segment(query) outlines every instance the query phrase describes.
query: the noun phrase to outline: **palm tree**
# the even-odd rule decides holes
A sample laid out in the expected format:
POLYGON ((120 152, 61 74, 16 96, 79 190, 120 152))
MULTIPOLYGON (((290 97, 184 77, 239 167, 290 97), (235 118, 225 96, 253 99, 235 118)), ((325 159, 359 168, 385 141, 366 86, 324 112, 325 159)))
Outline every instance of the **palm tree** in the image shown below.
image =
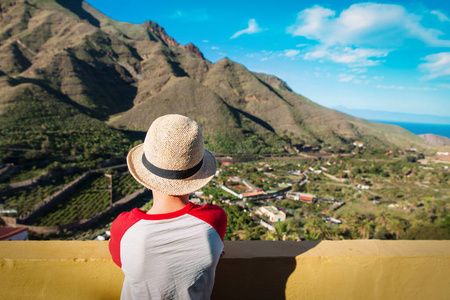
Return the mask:
POLYGON ((376 219, 376 222, 380 224, 381 226, 385 227, 388 220, 389 220, 390 216, 388 212, 384 211, 383 212, 382 211, 376 219))
POLYGON ((360 222, 357 226, 357 231, 360 235, 360 236, 363 240, 366 234, 366 231, 365 224, 362 222, 360 222))
POLYGON ((369 239, 371 234, 373 233, 374 224, 373 221, 369 221, 369 219, 366 224, 367 239, 369 239))
POLYGON ((273 241, 277 241, 279 240, 278 237, 277 233, 272 231, 271 231, 267 232, 267 233, 265 237, 265 240, 273 241))
POLYGON ((342 235, 344 235, 350 232, 351 232, 352 228, 352 227, 348 222, 344 222, 339 226, 339 230, 342 235))
POLYGON ((404 225, 402 221, 396 218, 393 218, 388 221, 386 228, 390 233, 395 235, 397 240, 398 239, 399 239, 400 234, 404 231, 404 225))
POLYGON ((305 234, 307 237, 307 239, 311 239, 316 240, 322 238, 330 234, 328 228, 326 228, 324 220, 320 218, 314 216, 309 218, 306 222, 304 226, 304 230, 305 234))
POLYGON ((288 222, 286 221, 284 222, 279 222, 274 226, 276 235, 277 236, 277 240, 284 240, 289 233, 290 233, 291 229, 288 222))

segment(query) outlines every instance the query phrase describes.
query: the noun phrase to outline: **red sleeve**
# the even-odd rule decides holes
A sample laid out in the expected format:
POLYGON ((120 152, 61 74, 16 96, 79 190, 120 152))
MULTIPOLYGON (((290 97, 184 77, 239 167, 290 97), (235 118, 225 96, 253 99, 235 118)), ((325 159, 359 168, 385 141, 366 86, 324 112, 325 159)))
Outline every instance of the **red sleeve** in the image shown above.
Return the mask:
POLYGON ((123 212, 114 220, 112 224, 110 234, 111 232, 111 237, 109 241, 109 250, 113 260, 119 267, 121 267, 120 246, 121 240, 126 231, 138 221, 141 220, 134 216, 131 212, 123 212))
POLYGON ((212 226, 217 232, 220 236, 223 241, 226 230, 227 222, 227 216, 224 210, 219 206, 208 204, 202 206, 197 205, 187 214, 189 214, 202 220, 212 226))

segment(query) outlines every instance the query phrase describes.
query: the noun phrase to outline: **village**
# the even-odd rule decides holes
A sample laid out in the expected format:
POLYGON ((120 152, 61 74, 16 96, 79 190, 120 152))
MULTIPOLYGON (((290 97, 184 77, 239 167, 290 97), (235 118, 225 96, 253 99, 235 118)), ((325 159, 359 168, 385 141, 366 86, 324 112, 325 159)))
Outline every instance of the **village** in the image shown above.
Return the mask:
MULTIPOLYGON (((201 204, 212 203, 230 207, 236 211, 238 206, 242 214, 246 214, 254 223, 263 227, 268 231, 265 238, 278 234, 279 240, 290 240, 313 239, 317 237, 334 239, 345 238, 369 238, 376 237, 381 239, 398 238, 415 224, 411 219, 420 211, 428 208, 431 203, 442 203, 445 212, 448 205, 441 202, 446 196, 436 194, 436 190, 432 191, 432 186, 439 184, 447 184, 449 169, 446 163, 446 153, 440 153, 435 157, 426 157, 415 149, 399 150, 389 150, 375 155, 362 154, 362 143, 354 145, 357 150, 352 157, 344 157, 337 155, 326 157, 316 157, 312 160, 276 160, 244 162, 221 161, 215 177, 209 185, 192 195, 191 201, 201 204), (396 220, 397 231, 391 228, 395 225, 378 224, 381 215, 389 216, 396 220), (295 229, 279 234, 280 228, 288 224, 295 229), (308 235, 308 223, 313 225, 308 235), (410 186, 405 191, 405 183, 410 186), (387 226, 392 230, 385 230, 387 226)), ((244 228, 248 231, 249 223, 240 227, 235 225, 234 239, 248 239, 251 233, 238 234, 244 228)))
MULTIPOLYGON (((279 205, 281 201, 286 200, 297 201, 299 206, 304 205, 326 208, 320 210, 320 215, 322 219, 334 225, 342 224, 342 221, 331 216, 334 211, 345 205, 344 201, 331 198, 321 198, 316 195, 298 191, 300 187, 310 182, 308 179, 308 173, 319 174, 328 170, 322 166, 322 170, 315 170, 310 167, 306 171, 298 170, 281 171, 282 179, 291 179, 279 182, 280 175, 274 175, 281 172, 275 171, 270 164, 263 162, 259 162, 256 164, 258 172, 262 173, 263 177, 257 179, 258 185, 243 177, 237 175, 227 176, 231 173, 242 173, 230 162, 222 162, 210 187, 206 188, 207 192, 197 191, 190 201, 201 205, 215 198, 213 190, 218 188, 226 192, 216 200, 229 205, 237 205, 241 207, 261 225, 271 231, 276 231, 274 225, 278 222, 285 222, 287 216, 293 216, 295 210, 290 208, 279 205)), ((359 185, 358 188, 367 190, 368 186, 359 185)))
MULTIPOLYGON (((229 220, 225 240, 289 240, 348 239, 371 238, 386 239, 415 238, 418 234, 439 237, 447 234, 446 226, 450 209, 448 202, 449 180, 448 153, 419 153, 416 149, 373 151, 365 149, 362 143, 356 143, 353 153, 336 154, 309 152, 303 152, 296 156, 282 157, 262 157, 244 158, 216 155, 218 162, 217 172, 209 184, 191 195, 190 201, 201 205, 209 203, 220 205, 227 213, 229 220)), ((71 168, 52 167, 49 174, 8 185, 6 189, 10 195, 0 207, 2 218, 14 226, 29 228, 32 239, 108 239, 111 222, 120 212, 139 207, 144 210, 150 209, 152 202, 151 192, 144 189, 133 179, 123 163, 111 161, 110 165, 84 173, 81 169, 73 174, 67 173, 71 168), (90 207, 89 203, 101 198, 101 204, 90 207), (80 210, 81 203, 92 210, 80 210)), ((4 166, 3 171, 10 177, 14 176, 14 166, 4 166)))

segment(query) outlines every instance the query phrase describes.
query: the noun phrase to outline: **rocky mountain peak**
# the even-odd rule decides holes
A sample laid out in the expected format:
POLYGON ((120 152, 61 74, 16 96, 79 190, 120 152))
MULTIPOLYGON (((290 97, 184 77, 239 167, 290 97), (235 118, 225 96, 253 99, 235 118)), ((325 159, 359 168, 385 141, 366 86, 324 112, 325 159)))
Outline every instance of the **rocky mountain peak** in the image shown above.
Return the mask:
POLYGON ((190 43, 187 45, 181 45, 177 42, 165 32, 164 28, 160 26, 156 23, 152 21, 145 21, 144 26, 158 38, 166 44, 170 46, 175 46, 181 49, 186 50, 199 57, 203 59, 204 59, 204 57, 200 50, 194 45, 195 44, 190 43))

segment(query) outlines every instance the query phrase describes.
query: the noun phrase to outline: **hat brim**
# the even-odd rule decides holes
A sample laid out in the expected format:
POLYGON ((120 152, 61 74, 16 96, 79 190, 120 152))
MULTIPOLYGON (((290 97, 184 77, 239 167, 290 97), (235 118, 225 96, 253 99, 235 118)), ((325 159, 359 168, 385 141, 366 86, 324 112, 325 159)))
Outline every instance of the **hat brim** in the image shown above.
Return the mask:
POLYGON ((205 186, 212 178, 215 174, 217 167, 216 159, 212 153, 205 149, 204 152, 203 164, 199 171, 191 177, 184 179, 168 179, 160 177, 152 173, 142 164, 143 144, 140 144, 132 149, 128 154, 127 159, 128 168, 133 177, 141 184, 149 189, 158 191, 168 195, 184 195, 189 194, 205 186))

